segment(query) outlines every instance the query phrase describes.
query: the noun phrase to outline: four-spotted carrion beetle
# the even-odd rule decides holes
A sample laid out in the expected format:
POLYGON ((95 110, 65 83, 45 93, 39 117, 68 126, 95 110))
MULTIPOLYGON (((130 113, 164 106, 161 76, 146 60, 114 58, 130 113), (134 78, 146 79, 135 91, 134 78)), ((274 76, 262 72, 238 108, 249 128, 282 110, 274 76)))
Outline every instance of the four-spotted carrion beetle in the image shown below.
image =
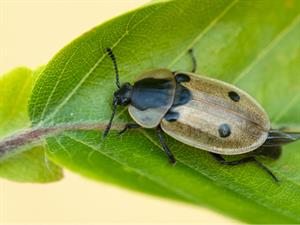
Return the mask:
POLYGON ((118 69, 115 56, 113 55, 112 50, 108 48, 107 51, 113 62, 116 75, 116 84, 118 89, 114 94, 112 116, 103 135, 104 139, 109 131, 118 105, 128 106, 129 113, 136 123, 128 123, 120 133, 124 133, 127 129, 143 127, 144 128, 155 128, 160 142, 171 163, 175 163, 175 158, 165 142, 162 131, 179 141, 191 146, 210 152, 214 158, 222 164, 231 165, 236 165, 248 162, 254 162, 265 171, 277 182, 279 182, 275 175, 256 158, 257 155, 267 156, 276 159, 281 155, 281 145, 300 139, 300 135, 296 133, 292 133, 271 129, 268 116, 262 107, 247 93, 232 85, 222 81, 195 74, 196 68, 196 61, 192 51, 193 50, 189 50, 193 64, 192 72, 173 72, 167 69, 159 69, 150 71, 142 74, 133 85, 126 83, 121 86, 119 82, 119 78, 118 69), (252 152, 253 154, 248 154, 243 158, 233 161, 226 161, 221 155, 237 155, 242 154, 252 152))

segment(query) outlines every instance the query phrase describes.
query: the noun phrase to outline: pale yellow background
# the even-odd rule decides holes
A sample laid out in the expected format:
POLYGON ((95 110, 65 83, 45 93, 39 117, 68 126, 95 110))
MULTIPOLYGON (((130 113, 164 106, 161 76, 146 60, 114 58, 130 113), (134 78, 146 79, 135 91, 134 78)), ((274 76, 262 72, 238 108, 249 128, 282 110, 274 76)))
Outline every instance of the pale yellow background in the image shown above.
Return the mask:
MULTIPOLYGON (((69 172, 65 172, 65 179, 59 182, 50 184, 23 184, 0 180, 0 223, 17 223, 21 224, 30 223, 42 224, 49 223, 65 223, 69 222, 76 223, 112 223, 116 222, 123 223, 183 223, 212 223, 216 224, 225 223, 237 223, 235 221, 205 209, 131 192, 123 189, 85 179, 69 172)), ((66 0, 62 1, 56 0, 0 0, 0 73, 19 65, 25 65, 33 68, 46 63, 59 49, 82 33, 108 19, 121 13, 139 6, 147 2, 146 0, 93 0, 66 0)), ((210 196, 214 198, 219 196, 210 196)))

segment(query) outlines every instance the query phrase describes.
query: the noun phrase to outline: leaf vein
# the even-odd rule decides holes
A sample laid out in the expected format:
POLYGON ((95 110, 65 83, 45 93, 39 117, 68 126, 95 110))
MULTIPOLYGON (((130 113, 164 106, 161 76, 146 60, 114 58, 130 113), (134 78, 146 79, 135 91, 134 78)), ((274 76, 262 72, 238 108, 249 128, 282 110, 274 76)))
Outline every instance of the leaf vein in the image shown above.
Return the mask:
POLYGON ((298 101, 299 99, 300 101, 300 93, 298 92, 286 106, 287 107, 282 107, 282 108, 277 114, 274 118, 275 118, 273 122, 276 123, 284 116, 284 114, 288 112, 298 101))
POLYGON ((168 68, 172 68, 188 51, 190 49, 199 41, 200 41, 202 37, 210 31, 225 15, 240 1, 238 0, 233 0, 221 13, 212 20, 204 30, 199 33, 193 41, 189 44, 185 50, 186 51, 181 52, 168 66, 168 68))
POLYGON ((45 105, 41 115, 41 122, 40 122, 41 124, 44 118, 45 114, 45 113, 48 108, 48 107, 53 95, 55 92, 57 88, 59 83, 60 83, 62 76, 62 75, 65 71, 68 65, 71 61, 74 56, 77 52, 80 47, 79 45, 74 51, 72 54, 68 59, 60 73, 57 80, 56 81, 54 88, 52 89, 50 95, 48 97, 45 105))
MULTIPOLYGON (((45 118, 44 123, 47 122, 55 116, 59 111, 72 97, 81 86, 88 78, 99 65, 107 55, 108 54, 103 54, 97 61, 93 66, 83 77, 75 87, 64 99, 61 103, 57 105, 56 109, 45 118)), ((155 12, 157 12, 157 10, 161 8, 161 7, 162 6, 158 7, 142 19, 134 25, 132 26, 131 30, 129 31, 126 30, 120 37, 112 46, 111 48, 114 49, 125 37, 129 35, 130 31, 131 31, 133 30, 139 25, 146 20, 155 12)))
POLYGON ((105 153, 102 151, 100 151, 97 149, 95 147, 83 142, 80 140, 69 135, 64 134, 64 136, 65 136, 71 139, 76 142, 86 146, 95 152, 99 153, 108 158, 125 167, 128 167, 136 173, 141 176, 146 178, 155 183, 167 189, 168 190, 172 189, 173 190, 172 191, 180 196, 181 196, 192 202, 195 202, 196 204, 194 197, 187 194, 183 192, 179 189, 173 187, 173 188, 170 187, 169 185, 157 180, 152 178, 152 177, 138 169, 125 164, 119 160, 110 156, 110 155, 105 153))
POLYGON ((292 20, 291 21, 286 27, 282 29, 268 45, 260 51, 254 59, 240 74, 240 75, 235 78, 232 82, 234 84, 236 84, 248 74, 260 60, 264 58, 277 44, 279 44, 282 39, 299 23, 300 19, 300 14, 299 14, 292 20))

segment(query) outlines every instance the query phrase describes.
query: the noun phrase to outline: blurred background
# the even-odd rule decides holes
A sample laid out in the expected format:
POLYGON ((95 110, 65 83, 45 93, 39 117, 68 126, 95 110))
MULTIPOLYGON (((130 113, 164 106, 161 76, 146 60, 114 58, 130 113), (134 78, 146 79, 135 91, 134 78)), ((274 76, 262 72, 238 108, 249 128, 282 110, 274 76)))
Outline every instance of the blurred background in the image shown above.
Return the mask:
MULTIPOLYGON (((195 207, 133 192, 113 186, 92 181, 69 172, 65 171, 65 178, 60 182, 48 184, 28 184, 16 183, 0 179, 0 223, 7 224, 13 224, 82 223, 86 224, 99 223, 169 223, 175 224, 186 223, 218 224, 222 223, 233 224, 239 224, 237 222, 204 208, 195 207)), ((42 64, 46 64, 59 49, 84 32, 108 19, 147 3, 145 0, 62 0, 0 0, 0 28, 1 32, 0 39, 1 46, 0 51, 0 74, 17 66, 23 65, 34 68, 42 64)))

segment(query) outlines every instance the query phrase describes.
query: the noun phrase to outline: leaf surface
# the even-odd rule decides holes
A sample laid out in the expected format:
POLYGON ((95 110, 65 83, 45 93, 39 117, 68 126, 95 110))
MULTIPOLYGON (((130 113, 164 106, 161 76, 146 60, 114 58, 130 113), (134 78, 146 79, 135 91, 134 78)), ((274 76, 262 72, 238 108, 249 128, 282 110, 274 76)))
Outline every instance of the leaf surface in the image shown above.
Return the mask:
MULTIPOLYGON (((28 115, 27 104, 29 95, 30 95, 34 81, 41 69, 41 68, 34 71, 24 67, 19 67, 5 74, 0 77, 0 138, 7 138, 11 135, 15 134, 29 128, 31 124, 28 115)), ((18 154, 12 155, 5 160, 6 161, 0 160, 0 177, 19 182, 50 182, 58 180, 62 178, 62 174, 61 169, 49 161, 46 156, 43 146, 31 145, 17 149, 18 154)))
MULTIPOLYGON (((141 72, 155 68, 168 68, 172 70, 190 71, 192 65, 186 51, 193 47, 198 63, 197 73, 223 80, 234 84, 248 92, 258 100, 269 114, 273 127, 287 126, 300 130, 300 79, 299 75, 300 63, 300 2, 290 0, 266 1, 210 0, 193 0, 185 1, 175 0, 173 1, 158 1, 109 21, 87 32, 62 49, 50 62, 39 78, 34 88, 30 104, 30 116, 35 128, 41 128, 85 123, 90 124, 105 124, 110 116, 113 91, 116 90, 112 62, 105 52, 105 48, 110 47, 116 55, 122 82, 133 82, 141 72)), ((252 164, 238 166, 233 168, 219 165, 206 152, 186 146, 169 137, 167 141, 177 160, 177 165, 170 166, 153 131, 139 129, 120 137, 113 131, 105 141, 101 142, 101 131, 69 131, 47 139, 49 157, 56 162, 74 171, 93 178, 110 182, 137 190, 156 194, 206 206, 244 221, 254 223, 289 223, 300 222, 300 149, 300 142, 285 147, 283 155, 279 161, 261 160, 282 180, 280 185, 275 184, 264 172, 252 164)), ((119 109, 115 123, 131 121, 126 109, 119 109)))

